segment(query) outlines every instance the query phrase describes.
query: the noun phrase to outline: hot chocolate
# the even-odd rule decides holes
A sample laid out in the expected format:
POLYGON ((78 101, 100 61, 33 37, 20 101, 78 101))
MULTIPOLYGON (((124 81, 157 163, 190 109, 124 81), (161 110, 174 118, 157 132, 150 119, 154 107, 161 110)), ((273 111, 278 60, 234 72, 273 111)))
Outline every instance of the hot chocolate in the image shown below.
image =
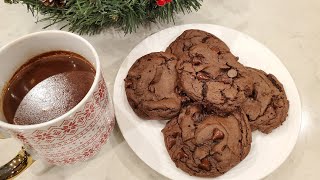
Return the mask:
POLYGON ((84 97, 89 90, 93 82, 95 74, 95 70, 91 64, 83 57, 75 53, 64 51, 55 51, 51 52, 45 53, 31 59, 19 69, 18 69, 9 82, 7 87, 5 90, 3 100, 3 109, 5 117, 9 123, 23 125, 37 124, 49 121, 62 115, 78 104, 84 97))

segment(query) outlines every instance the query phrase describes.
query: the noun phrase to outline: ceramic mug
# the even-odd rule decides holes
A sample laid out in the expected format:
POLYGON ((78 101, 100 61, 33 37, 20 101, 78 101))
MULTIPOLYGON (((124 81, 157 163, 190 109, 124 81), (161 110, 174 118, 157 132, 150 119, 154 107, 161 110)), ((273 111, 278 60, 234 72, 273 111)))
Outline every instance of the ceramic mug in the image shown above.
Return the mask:
POLYGON ((33 57, 46 52, 62 50, 77 53, 87 59, 94 67, 96 71, 95 77, 92 86, 86 95, 76 106, 66 113, 59 117, 44 123, 31 125, 17 125, 7 123, 3 113, 2 101, 3 93, 0 98, 0 127, 1 131, 20 141, 27 152, 22 151, 16 158, 5 166, 0 168, 0 177, 5 177, 5 173, 11 173, 21 171, 23 165, 27 167, 29 154, 35 159, 40 159, 54 165, 66 165, 87 160, 96 154, 106 142, 114 127, 115 121, 112 103, 108 93, 107 87, 102 74, 99 58, 93 46, 87 41, 81 37, 72 33, 61 31, 42 31, 25 36, 16 40, 0 49, 0 89, 3 91, 7 83, 19 67, 24 64, 28 60, 33 57))

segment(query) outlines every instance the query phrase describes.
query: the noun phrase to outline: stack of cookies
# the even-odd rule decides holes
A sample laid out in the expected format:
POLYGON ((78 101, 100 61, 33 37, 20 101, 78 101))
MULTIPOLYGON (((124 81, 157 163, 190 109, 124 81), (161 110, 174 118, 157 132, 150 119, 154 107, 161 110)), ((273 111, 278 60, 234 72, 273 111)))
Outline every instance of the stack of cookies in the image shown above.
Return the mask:
POLYGON ((173 42, 169 46, 165 52, 154 52, 139 58, 130 69, 125 80, 126 95, 130 105, 136 114, 144 120, 169 120, 162 131, 167 151, 177 167, 191 175, 203 177, 216 177, 225 173, 245 158, 250 151, 252 138, 251 131, 258 130, 267 134, 282 124, 286 119, 288 112, 289 104, 283 86, 274 75, 266 73, 260 70, 245 66, 238 62, 239 58, 233 55, 227 45, 214 35, 200 30, 186 30, 173 42))

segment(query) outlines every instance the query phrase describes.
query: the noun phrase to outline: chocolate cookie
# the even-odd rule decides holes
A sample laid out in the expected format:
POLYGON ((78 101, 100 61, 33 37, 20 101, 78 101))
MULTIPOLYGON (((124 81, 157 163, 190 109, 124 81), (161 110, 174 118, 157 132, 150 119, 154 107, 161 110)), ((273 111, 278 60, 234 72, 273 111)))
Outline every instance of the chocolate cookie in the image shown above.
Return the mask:
POLYGON ((251 130, 246 116, 243 112, 235 111, 231 114, 225 117, 223 117, 213 114, 204 114, 200 105, 191 105, 182 109, 178 117, 175 118, 168 122, 162 132, 164 136, 165 145, 170 156, 178 168, 179 168, 191 175, 203 177, 216 177, 222 175, 236 165, 247 156, 251 147, 251 130))
POLYGON ((278 127, 285 121, 288 114, 289 102, 287 99, 283 86, 277 79, 273 74, 267 74, 263 71, 248 67, 248 71, 253 75, 254 81, 254 87, 253 94, 246 100, 242 106, 242 108, 247 115, 249 120, 252 131, 259 129, 258 130, 264 133, 270 133, 274 129, 278 127))
POLYGON ((217 37, 212 34, 209 33, 201 30, 190 29, 183 32, 176 40, 172 42, 166 50, 166 52, 169 52, 175 55, 179 58, 182 58, 190 49, 192 47, 199 44, 203 43, 207 44, 210 48, 218 52, 219 54, 231 52, 228 46, 221 40, 217 37))
POLYGON ((188 57, 178 62, 177 69, 179 76, 178 83, 179 89, 194 101, 200 101, 207 105, 208 108, 222 114, 233 111, 239 107, 247 98, 252 93, 253 85, 253 80, 250 74, 244 66, 237 61, 238 60, 227 54, 219 55, 217 51, 212 50, 208 45, 201 43, 190 48, 186 56, 188 57))
POLYGON ((163 52, 154 52, 156 53, 151 53, 140 58, 136 61, 130 69, 127 76, 125 80, 125 88, 128 101, 130 105, 138 116, 144 119, 155 119, 160 120, 169 119, 175 116, 179 113, 181 105, 181 99, 177 93, 175 92, 177 84, 177 77, 176 66, 177 60, 175 56, 171 54, 163 52))

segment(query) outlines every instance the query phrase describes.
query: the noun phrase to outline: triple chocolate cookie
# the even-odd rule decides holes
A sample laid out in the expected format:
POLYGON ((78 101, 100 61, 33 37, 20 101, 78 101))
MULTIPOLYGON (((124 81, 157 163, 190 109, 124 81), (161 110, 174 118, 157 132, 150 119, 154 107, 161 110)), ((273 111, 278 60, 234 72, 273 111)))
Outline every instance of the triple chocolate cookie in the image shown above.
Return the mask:
POLYGON ((273 74, 267 74, 263 71, 248 67, 248 71, 253 75, 254 81, 254 87, 253 94, 246 100, 242 106, 242 108, 247 115, 249 119, 250 125, 253 130, 258 130, 264 133, 270 133, 274 129, 281 125, 285 121, 288 114, 289 102, 287 99, 283 86, 277 79, 273 74))
POLYGON ((203 43, 207 44, 210 48, 218 52, 219 54, 231 52, 228 46, 221 40, 217 37, 212 34, 209 33, 201 30, 191 29, 183 32, 176 40, 172 42, 166 50, 166 52, 169 52, 175 55, 180 58, 182 58, 190 49, 192 47, 199 44, 203 43))
POLYGON ((236 110, 247 98, 252 93, 253 85, 253 79, 247 69, 235 59, 226 54, 220 56, 217 51, 212 50, 207 44, 201 43, 190 48, 187 54, 187 57, 178 62, 177 69, 179 75, 178 82, 179 89, 194 101, 205 103, 206 107, 220 114, 225 114, 236 110))
POLYGON ((177 84, 177 74, 176 70, 177 58, 173 55, 168 53, 162 52, 156 52, 144 56, 138 59, 133 65, 130 69, 127 76, 125 80, 125 89, 128 101, 130 105, 138 116, 144 119, 150 120, 151 119, 163 120, 168 119, 175 117, 179 113, 181 105, 181 99, 179 95, 175 92, 177 84))
POLYGON ((251 147, 251 130, 246 116, 243 112, 235 111, 228 116, 222 117, 215 114, 205 114, 199 105, 191 105, 182 109, 182 110, 178 117, 175 118, 168 122, 162 131, 164 138, 166 148, 171 158, 175 162, 176 166, 191 175, 203 177, 216 177, 222 175, 236 165, 247 156, 251 147))

